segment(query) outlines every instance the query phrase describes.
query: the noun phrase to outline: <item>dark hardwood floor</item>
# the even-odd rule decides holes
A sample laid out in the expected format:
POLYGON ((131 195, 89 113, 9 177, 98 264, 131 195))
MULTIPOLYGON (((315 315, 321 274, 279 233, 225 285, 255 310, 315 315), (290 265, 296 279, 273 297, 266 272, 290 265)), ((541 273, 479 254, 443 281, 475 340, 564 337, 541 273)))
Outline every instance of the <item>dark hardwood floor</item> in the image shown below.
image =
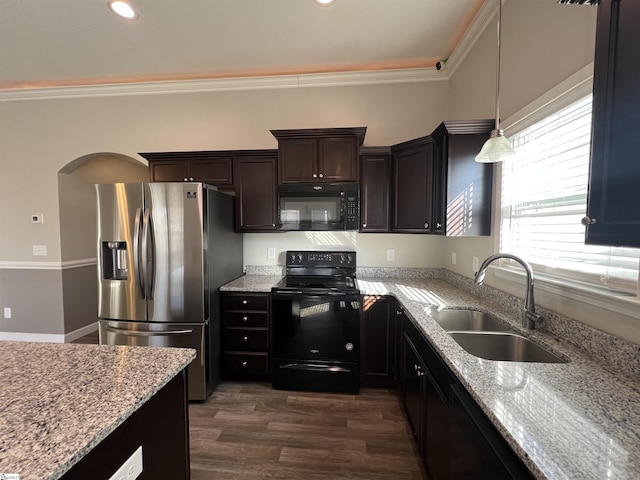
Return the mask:
MULTIPOLYGON (((205 403, 189 403, 191 480, 298 480, 331 480, 340 479, 371 480, 423 480, 425 476, 414 450, 408 427, 394 392, 382 389, 361 389, 359 395, 331 394, 274 390, 269 383, 224 381, 205 403)), ((73 343, 98 343, 96 332, 77 340, 73 343)))
POLYGON ((376 389, 362 389, 359 395, 329 394, 273 390, 269 383, 237 382, 223 382, 205 404, 190 403, 191 480, 236 479, 250 480, 257 479, 365 479, 370 480, 423 479, 424 475, 413 449, 408 428, 394 392, 376 389))

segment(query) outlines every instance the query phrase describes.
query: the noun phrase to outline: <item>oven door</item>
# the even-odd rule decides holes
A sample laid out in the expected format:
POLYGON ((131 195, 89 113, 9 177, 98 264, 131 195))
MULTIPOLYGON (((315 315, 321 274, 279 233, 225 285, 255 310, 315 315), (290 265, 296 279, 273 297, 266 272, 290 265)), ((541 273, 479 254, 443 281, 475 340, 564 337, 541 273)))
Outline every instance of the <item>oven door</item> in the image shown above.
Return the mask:
POLYGON ((272 294, 272 333, 271 337, 272 373, 272 383, 275 388, 324 391, 357 392, 359 387, 360 324, 361 296, 356 294, 345 294, 337 292, 332 294, 312 295, 293 292, 272 294))

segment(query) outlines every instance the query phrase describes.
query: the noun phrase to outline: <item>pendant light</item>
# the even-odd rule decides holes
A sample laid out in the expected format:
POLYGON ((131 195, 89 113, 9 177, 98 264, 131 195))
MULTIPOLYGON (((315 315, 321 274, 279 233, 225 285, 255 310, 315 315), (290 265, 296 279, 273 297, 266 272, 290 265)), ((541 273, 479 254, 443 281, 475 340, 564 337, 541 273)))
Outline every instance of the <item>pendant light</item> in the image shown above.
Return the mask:
POLYGON ((499 8, 497 34, 497 53, 496 94, 495 119, 495 129, 491 132, 489 140, 486 141, 480 152, 476 157, 476 162, 483 163, 492 163, 499 162, 516 155, 509 142, 504 135, 504 131, 500 128, 499 105, 500 82, 501 22, 502 0, 498 0, 499 8))

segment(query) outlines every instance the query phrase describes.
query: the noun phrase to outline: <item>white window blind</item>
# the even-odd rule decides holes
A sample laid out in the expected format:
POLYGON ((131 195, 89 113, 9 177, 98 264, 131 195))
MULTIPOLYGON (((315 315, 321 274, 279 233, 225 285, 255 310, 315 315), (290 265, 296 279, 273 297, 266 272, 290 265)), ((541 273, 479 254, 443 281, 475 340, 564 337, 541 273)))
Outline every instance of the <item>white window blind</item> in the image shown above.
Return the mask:
POLYGON ((592 96, 588 96, 515 134, 510 139, 518 155, 502 164, 501 225, 500 251, 518 255, 529 261, 538 272, 551 274, 556 277, 625 292, 637 294, 640 249, 620 248, 584 245, 585 229, 580 220, 586 213, 586 206, 590 148, 592 96))

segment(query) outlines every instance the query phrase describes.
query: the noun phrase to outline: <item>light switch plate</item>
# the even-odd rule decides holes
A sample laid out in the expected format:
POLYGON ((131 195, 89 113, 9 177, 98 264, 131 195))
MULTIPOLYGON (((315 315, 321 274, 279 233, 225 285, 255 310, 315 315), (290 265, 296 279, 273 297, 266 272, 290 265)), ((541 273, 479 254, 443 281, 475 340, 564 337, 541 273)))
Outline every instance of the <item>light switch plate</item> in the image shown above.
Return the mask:
POLYGON ((136 450, 114 474, 108 480, 134 480, 138 478, 143 471, 143 461, 142 446, 139 446, 136 450))
POLYGON ((388 248, 387 251, 387 261, 395 261, 396 257, 396 250, 393 248, 388 248))
POLYGON ((46 245, 32 245, 32 254, 35 256, 47 256, 47 249, 46 245))
POLYGON ((12 318, 12 311, 11 307, 4 307, 4 318, 6 319, 8 319, 12 318))
POLYGON ((269 247, 267 250, 267 258, 270 259, 274 259, 276 258, 276 254, 275 249, 274 247, 269 247))

